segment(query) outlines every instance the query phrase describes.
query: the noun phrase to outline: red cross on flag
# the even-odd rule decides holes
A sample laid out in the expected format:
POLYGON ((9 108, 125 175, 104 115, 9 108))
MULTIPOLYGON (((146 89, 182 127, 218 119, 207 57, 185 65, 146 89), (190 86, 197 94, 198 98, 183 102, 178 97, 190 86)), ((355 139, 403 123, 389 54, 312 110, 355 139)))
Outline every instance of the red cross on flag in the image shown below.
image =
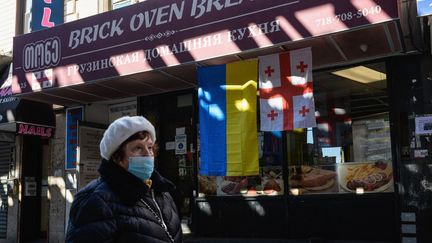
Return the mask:
POLYGON ((275 54, 259 57, 259 83, 261 131, 272 131, 291 130, 298 128, 315 127, 316 125, 314 101, 313 96, 312 63, 312 57, 311 48, 305 48, 284 53, 275 54))
POLYGON ((276 131, 280 130, 283 126, 284 122, 283 118, 284 118, 283 114, 284 100, 282 96, 277 96, 270 99, 260 99, 261 119, 261 121, 264 119, 269 121, 265 123, 261 122, 261 126, 261 130, 266 131, 276 131), (262 126, 265 125, 265 127, 262 126))

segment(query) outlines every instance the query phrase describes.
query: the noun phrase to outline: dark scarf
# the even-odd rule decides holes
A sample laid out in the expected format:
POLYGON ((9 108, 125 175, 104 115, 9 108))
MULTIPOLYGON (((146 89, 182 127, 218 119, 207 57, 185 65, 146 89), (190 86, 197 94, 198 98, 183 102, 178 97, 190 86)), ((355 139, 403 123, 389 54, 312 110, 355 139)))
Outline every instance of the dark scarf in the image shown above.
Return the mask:
MULTIPOLYGON (((142 198, 149 192, 150 188, 142 181, 137 177, 130 173, 126 170, 116 163, 103 159, 101 164, 98 170, 100 174, 102 179, 106 181, 106 182, 110 188, 125 204, 134 205, 138 200, 142 198)), ((169 192, 174 190, 175 186, 172 182, 167 179, 163 177, 155 170, 152 175, 150 179, 152 180, 152 187, 156 193, 161 192, 169 192)))

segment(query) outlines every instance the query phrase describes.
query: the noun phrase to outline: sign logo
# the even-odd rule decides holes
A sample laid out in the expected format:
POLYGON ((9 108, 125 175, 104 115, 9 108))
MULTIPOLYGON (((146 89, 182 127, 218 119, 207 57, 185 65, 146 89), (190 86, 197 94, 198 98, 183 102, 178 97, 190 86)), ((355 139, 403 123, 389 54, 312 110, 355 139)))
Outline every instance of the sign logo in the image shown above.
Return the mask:
POLYGON ((26 72, 30 71, 39 70, 50 67, 55 66, 58 64, 61 58, 61 45, 60 40, 56 35, 55 37, 34 43, 30 43, 25 46, 23 52, 23 68, 26 72))
POLYGON ((25 124, 17 123, 17 133, 23 135, 34 135, 49 138, 51 138, 53 134, 53 129, 52 127, 38 126, 39 125, 25 124))

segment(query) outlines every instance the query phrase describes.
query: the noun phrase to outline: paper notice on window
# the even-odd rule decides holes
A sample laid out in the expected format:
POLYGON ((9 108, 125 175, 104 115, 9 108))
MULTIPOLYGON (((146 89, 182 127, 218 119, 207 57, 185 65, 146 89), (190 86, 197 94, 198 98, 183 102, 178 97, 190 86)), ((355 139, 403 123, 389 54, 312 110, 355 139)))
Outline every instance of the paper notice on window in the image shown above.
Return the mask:
POLYGON ((185 134, 185 127, 178 127, 180 128, 176 128, 176 135, 181 135, 185 134))
POLYGON ((419 150, 415 149, 417 150, 414 150, 414 158, 426 158, 428 155, 428 151, 427 149, 423 149, 419 150))
POLYGON ((166 150, 174 150, 176 148, 176 144, 175 141, 169 141, 171 142, 166 142, 165 147, 166 150))
POLYGON ((432 116, 431 115, 427 116, 415 117, 415 131, 416 135, 421 135, 432 134, 432 116))
POLYGON ((184 135, 176 135, 175 138, 175 155, 179 155, 186 154, 187 152, 187 136, 183 134, 184 135))

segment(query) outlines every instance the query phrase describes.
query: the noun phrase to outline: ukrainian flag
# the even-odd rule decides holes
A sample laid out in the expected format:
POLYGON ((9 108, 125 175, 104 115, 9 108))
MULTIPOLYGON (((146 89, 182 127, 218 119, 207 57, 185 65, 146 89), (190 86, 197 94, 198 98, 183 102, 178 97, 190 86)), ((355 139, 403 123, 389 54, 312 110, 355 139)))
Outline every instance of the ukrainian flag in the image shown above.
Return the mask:
POLYGON ((258 165, 257 113, 257 84, 258 60, 236 62, 224 65, 198 68, 198 89, 200 128, 200 174, 210 176, 237 176, 258 175, 259 170, 258 165))

